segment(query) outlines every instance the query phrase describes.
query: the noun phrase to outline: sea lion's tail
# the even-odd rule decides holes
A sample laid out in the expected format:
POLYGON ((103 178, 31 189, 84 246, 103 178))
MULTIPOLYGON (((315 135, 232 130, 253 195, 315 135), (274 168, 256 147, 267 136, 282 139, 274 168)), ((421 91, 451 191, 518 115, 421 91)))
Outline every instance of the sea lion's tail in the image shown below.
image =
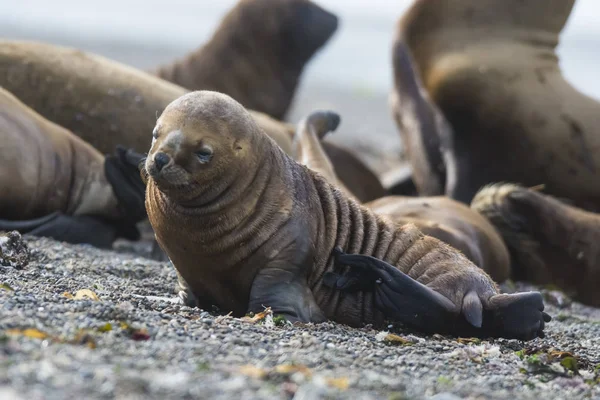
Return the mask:
POLYGON ((529 278, 537 277, 541 278, 548 275, 545 263, 540 253, 540 244, 532 229, 532 222, 521 203, 520 199, 526 197, 533 190, 511 183, 494 183, 483 187, 476 194, 471 203, 471 208, 487 218, 500 234, 508 247, 512 257, 512 264, 513 274, 517 276, 525 275, 529 278))

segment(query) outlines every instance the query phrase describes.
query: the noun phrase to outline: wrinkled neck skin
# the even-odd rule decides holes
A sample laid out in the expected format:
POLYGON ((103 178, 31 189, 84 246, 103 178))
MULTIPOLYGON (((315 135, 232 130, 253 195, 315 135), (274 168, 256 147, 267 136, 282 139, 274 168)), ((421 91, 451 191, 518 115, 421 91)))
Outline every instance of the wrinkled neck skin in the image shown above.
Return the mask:
POLYGON ((258 270, 263 267, 268 259, 268 249, 266 244, 290 218, 293 193, 286 192, 283 182, 290 182, 289 169, 290 159, 266 136, 262 139, 272 145, 258 145, 254 148, 264 149, 263 153, 256 152, 254 157, 261 157, 260 162, 247 163, 253 168, 243 168, 244 173, 227 175, 219 184, 207 185, 206 190, 198 190, 194 198, 176 199, 160 191, 153 179, 149 180, 146 203, 157 240, 195 295, 210 298, 222 309, 232 310, 236 315, 243 315, 246 311, 251 285, 258 270))
POLYGON ((497 59, 504 64, 527 65, 558 69, 558 59, 554 51, 558 43, 559 35, 567 21, 575 0, 509 0, 500 4, 491 0, 418 0, 400 20, 398 29, 401 38, 406 41, 417 63, 420 73, 426 86, 430 91, 436 82, 436 67, 442 75, 449 68, 455 68, 468 63, 473 53, 490 60, 497 59), (513 56, 506 57, 509 50, 513 56))

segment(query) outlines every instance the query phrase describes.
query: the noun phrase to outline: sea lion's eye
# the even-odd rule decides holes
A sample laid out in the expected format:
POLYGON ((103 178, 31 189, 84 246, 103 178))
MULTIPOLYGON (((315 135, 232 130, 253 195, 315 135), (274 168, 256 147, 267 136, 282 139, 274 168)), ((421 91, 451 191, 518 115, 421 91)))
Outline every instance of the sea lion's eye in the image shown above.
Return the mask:
POLYGON ((212 159, 213 153, 212 149, 208 146, 203 146, 202 148, 195 153, 198 159, 202 164, 207 163, 212 159))
POLYGON ((158 135, 158 127, 155 127, 152 133, 152 137, 155 139, 157 139, 158 135))

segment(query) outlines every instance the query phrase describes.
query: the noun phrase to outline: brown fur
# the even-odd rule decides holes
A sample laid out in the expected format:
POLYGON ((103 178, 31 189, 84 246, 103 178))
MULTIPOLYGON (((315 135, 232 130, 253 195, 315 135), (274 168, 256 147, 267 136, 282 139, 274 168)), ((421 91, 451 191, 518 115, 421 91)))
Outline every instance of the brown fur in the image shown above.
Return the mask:
POLYGON ((468 207, 468 206, 444 196, 418 197, 388 196, 365 204, 369 208, 375 213, 388 216, 397 223, 401 225, 412 223, 425 234, 436 238, 459 250, 476 265, 483 269, 497 282, 502 282, 510 277, 510 260, 508 250, 502 238, 493 226, 482 216, 468 207))
POLYGON ((442 111, 454 130, 451 151, 456 159, 456 183, 448 187, 447 195, 469 204, 477 191, 485 184, 506 181, 532 186, 544 184, 549 194, 571 199, 580 207, 597 210, 600 203, 600 187, 597 183, 600 169, 600 136, 596 122, 600 109, 598 102, 574 89, 562 76, 555 51, 559 36, 572 10, 574 0, 507 0, 417 0, 400 21, 399 34, 409 48, 423 83, 431 98, 442 111))
POLYGON ((89 215, 115 219, 120 216, 115 195, 104 174, 104 157, 95 149, 67 130, 45 119, 25 105, 5 89, 0 88, 0 159, 2 163, 0 169, 0 218, 18 220, 35 218, 59 211, 69 215, 89 215))
POLYGON ((212 299, 224 310, 231 310, 236 315, 243 315, 247 310, 258 311, 264 306, 272 306, 275 312, 287 312, 301 320, 317 322, 327 318, 355 326, 365 323, 382 323, 383 315, 374 309, 372 293, 345 293, 332 290, 322 284, 323 273, 333 270, 331 251, 336 245, 348 252, 373 255, 386 261, 460 305, 465 294, 472 289, 487 299, 498 291, 492 279, 457 251, 436 239, 424 235, 412 224, 399 226, 345 196, 322 176, 295 162, 264 136, 242 106, 227 96, 203 91, 184 95, 169 105, 157 121, 157 138, 150 150, 146 165, 149 176, 146 205, 157 239, 196 298, 212 299), (203 152, 208 147, 214 151, 210 163, 200 164, 196 152, 203 152), (168 154, 169 163, 158 172, 156 160, 160 153, 168 154))
MULTIPOLYGON (((100 56, 65 47, 25 41, 0 41, 0 85, 11 91, 22 101, 44 117, 70 130, 103 153, 111 153, 118 144, 143 152, 150 148, 151 134, 157 117, 171 101, 188 92, 183 88, 133 68, 100 56)), ((342 179, 365 201, 379 197, 384 191, 377 177, 359 160, 347 150, 329 143, 324 147, 336 165, 336 170, 342 170, 342 179)), ((294 133, 294 126, 274 119, 263 113, 249 111, 259 125, 287 154, 292 155, 292 137, 294 133)))
POLYGON ((590 305, 600 306, 600 295, 598 291, 600 284, 600 215, 582 210, 568 205, 550 196, 512 184, 497 184, 484 187, 473 199, 472 208, 488 218, 500 231, 510 250, 513 258, 515 278, 526 280, 539 284, 553 284, 573 294, 576 299, 590 305))
MULTIPOLYGON (((443 196, 423 197, 385 196, 363 205, 377 214, 387 216, 399 225, 412 223, 425 234, 436 238, 459 250, 476 265, 490 274, 495 281, 502 282, 508 278, 510 270, 510 263, 508 251, 501 237, 492 225, 482 216, 465 205, 443 196)), ((354 198, 353 192, 340 182, 326 154, 321 147, 321 140, 331 129, 339 115, 329 112, 315 112, 300 123, 296 132, 295 141, 297 152, 302 156, 297 160, 312 170, 319 173, 331 183, 343 191, 345 195, 354 198)))
POLYGON ((158 68, 156 73, 159 77, 191 90, 210 90, 226 93, 248 108, 263 112, 277 119, 283 119, 291 104, 304 67, 318 50, 327 42, 336 30, 338 25, 337 17, 310 1, 304 0, 241 0, 225 16, 209 42, 200 48, 181 59, 158 68))
MULTIPOLYGON (((183 88, 128 66, 97 55, 66 47, 26 41, 0 41, 0 85, 13 93, 22 101, 44 117, 70 130, 103 153, 113 152, 118 143, 140 152, 148 150, 151 140, 151 133, 157 117, 168 103, 189 91, 183 88)), ((253 112, 253 115, 269 135, 279 140, 293 132, 293 128, 271 118, 265 114, 253 112)))

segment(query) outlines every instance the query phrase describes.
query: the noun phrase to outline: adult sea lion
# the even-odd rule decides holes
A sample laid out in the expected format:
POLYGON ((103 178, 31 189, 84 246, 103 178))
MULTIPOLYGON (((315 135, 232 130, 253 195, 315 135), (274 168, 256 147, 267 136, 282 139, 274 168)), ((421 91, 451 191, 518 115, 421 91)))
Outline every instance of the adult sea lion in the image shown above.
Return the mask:
MULTIPOLYGON (((410 223, 414 224, 424 234, 434 237, 461 251, 468 259, 488 273, 497 282, 502 282, 510 276, 510 262, 508 250, 502 238, 488 220, 466 205, 444 196, 417 197, 405 196, 386 196, 363 204, 377 214, 387 216, 400 226, 410 223)), ((331 163, 321 145, 324 137, 330 132, 336 129, 340 121, 339 115, 330 111, 317 111, 312 113, 298 124, 294 143, 297 149, 298 161, 314 171, 319 173, 331 183, 340 189, 348 196, 356 199, 353 193, 339 180, 331 163)))
POLYGON ((158 68, 154 73, 160 77, 191 90, 211 90, 228 94, 247 108, 263 112, 277 119, 283 119, 288 111, 305 66, 318 50, 326 44, 338 27, 338 17, 312 2, 307 0, 241 0, 224 17, 210 40, 200 48, 181 59, 158 68))
POLYGON ((229 96, 209 91, 188 93, 169 104, 158 119, 153 134, 153 142, 145 164, 148 177, 146 208, 158 242, 168 255, 180 275, 183 295, 188 304, 215 305, 239 317, 248 311, 259 311, 265 306, 293 321, 318 322, 330 319, 354 326, 369 322, 381 327, 387 307, 378 300, 385 293, 392 307, 402 303, 407 314, 393 313, 400 320, 426 330, 448 329, 456 334, 462 326, 472 327, 475 332, 488 332, 487 326, 493 326, 496 335, 529 339, 543 334, 544 316, 542 297, 538 292, 515 296, 498 293, 498 288, 491 278, 456 250, 434 238, 423 235, 412 223, 400 227, 347 197, 320 175, 290 158, 261 131, 246 110, 229 96), (396 267, 392 269, 402 278, 385 282, 376 289, 363 288, 356 292, 333 289, 323 283, 323 274, 334 271, 332 252, 337 246, 345 253, 360 253, 357 257, 373 256, 396 267), (404 287, 416 294, 413 301, 401 292, 404 287), (419 303, 432 305, 424 310, 419 303))
POLYGON ((450 148, 456 160, 456 182, 447 188, 448 195, 468 204, 478 190, 486 184, 505 181, 519 183, 527 187, 543 184, 548 194, 571 199, 575 205, 591 210, 598 210, 600 203, 600 187, 597 183, 600 164, 600 133, 596 122, 600 109, 598 102, 576 90, 562 75, 555 51, 560 34, 572 10, 575 0, 417 0, 398 23, 399 37, 408 47, 427 92, 451 125, 453 132, 450 148))
POLYGON ((48 236, 73 243, 89 243, 101 247, 109 247, 118 235, 134 240, 140 236, 134 225, 145 217, 144 198, 144 188, 134 161, 129 160, 136 155, 126 151, 118 151, 116 156, 105 157, 91 146, 67 130, 45 119, 21 102, 13 95, 0 87, 0 131, 2 139, 0 145, 0 230, 10 231, 15 230, 40 236, 48 236))
MULTIPOLYGON (((134 68, 97 55, 66 47, 27 41, 0 41, 0 85, 15 94, 19 99, 44 117, 70 130, 103 153, 112 153, 118 144, 141 153, 150 147, 148 132, 152 131, 158 114, 173 100, 188 92, 186 89, 134 68)), ((352 152, 328 142, 325 147, 342 179, 349 186, 365 201, 379 197, 385 191, 378 179, 352 152)), ((292 154, 293 125, 278 121, 263 113, 250 111, 260 127, 288 153, 292 154)))
POLYGON ((572 294, 574 298, 589 305, 600 306, 600 294, 598 290, 600 283, 600 215, 582 210, 564 203, 548 195, 510 183, 500 183, 487 186, 478 192, 474 198, 471 207, 488 218, 501 233, 513 256, 514 273, 517 279, 526 280, 540 284, 553 284, 572 294))

